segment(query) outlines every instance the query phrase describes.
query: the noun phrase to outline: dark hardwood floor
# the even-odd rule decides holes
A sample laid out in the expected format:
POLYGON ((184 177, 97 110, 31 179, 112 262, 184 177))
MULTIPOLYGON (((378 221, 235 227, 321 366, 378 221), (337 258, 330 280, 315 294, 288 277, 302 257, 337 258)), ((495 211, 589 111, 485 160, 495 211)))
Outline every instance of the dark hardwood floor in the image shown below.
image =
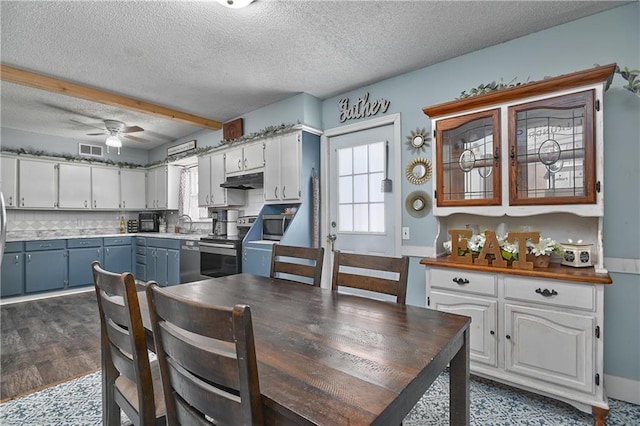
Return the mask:
POLYGON ((100 324, 95 292, 92 290, 84 293, 5 305, 0 308, 0 401, 6 400, 69 380, 75 377, 95 371, 100 368, 100 324))

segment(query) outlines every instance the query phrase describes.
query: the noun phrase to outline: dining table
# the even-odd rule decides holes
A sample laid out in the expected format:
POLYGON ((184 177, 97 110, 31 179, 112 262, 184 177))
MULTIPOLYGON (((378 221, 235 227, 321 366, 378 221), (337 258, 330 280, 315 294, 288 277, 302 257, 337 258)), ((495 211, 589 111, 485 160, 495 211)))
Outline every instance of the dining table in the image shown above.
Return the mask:
MULTIPOLYGON (((249 305, 251 310, 265 425, 399 425, 442 372, 449 367, 450 412, 449 423, 456 426, 469 424, 469 317, 334 291, 291 281, 243 273, 163 288, 167 293, 218 306, 249 305)), ((149 310, 145 293, 139 292, 139 300, 145 329, 151 334, 149 310)), ((105 409, 104 424, 112 424, 108 413, 114 411, 105 409)), ((104 405, 114 403, 103 398, 104 405)))

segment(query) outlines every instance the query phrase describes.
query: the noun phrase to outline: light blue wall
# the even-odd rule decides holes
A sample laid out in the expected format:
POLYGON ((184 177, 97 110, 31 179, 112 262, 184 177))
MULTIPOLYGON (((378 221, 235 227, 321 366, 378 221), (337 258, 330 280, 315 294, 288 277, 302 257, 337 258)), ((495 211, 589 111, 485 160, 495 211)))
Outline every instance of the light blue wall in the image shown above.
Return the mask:
MULTIPOLYGON (((462 92, 480 84, 502 79, 506 83, 517 77, 517 81, 540 80, 547 76, 555 76, 615 62, 636 69, 640 68, 640 5, 638 2, 527 36, 342 94, 324 101, 322 109, 323 130, 355 122, 340 123, 338 117, 338 101, 344 97, 354 100, 369 91, 370 99, 384 98, 392 102, 387 114, 401 113, 402 144, 413 129, 425 127, 431 131, 429 121, 421 108, 453 100, 462 92)), ((604 233, 605 257, 632 259, 640 258, 640 162, 640 98, 622 89, 624 83, 620 76, 616 76, 604 99, 605 109, 605 208, 604 233)), ((605 289, 605 373, 640 381, 640 275, 612 273, 614 283, 605 289)), ((411 227, 411 239, 402 243, 413 246, 432 246, 436 230, 435 221, 431 215, 423 219, 415 219, 403 211, 403 226, 411 227)), ((425 281, 424 270, 416 259, 411 259, 407 303, 425 306, 425 281)), ((403 170, 415 155, 403 148, 402 163, 403 170)), ((402 187, 403 199, 417 187, 403 180, 402 187)), ((420 188, 432 195, 433 187, 429 182, 420 188)), ((432 159, 430 150, 422 155, 432 159)))
MULTIPOLYGON (((53 153, 74 156, 78 156, 78 145, 79 141, 67 138, 24 131, 8 128, 0 128, 0 146, 3 148, 23 148, 29 151, 43 151, 47 153, 53 153)), ((108 155, 104 149, 104 160, 110 160, 116 162, 130 163, 144 165, 148 164, 148 152, 145 150, 125 148, 121 150, 121 155, 117 155, 117 149, 111 148, 108 155)), ((85 143, 96 145, 100 145, 100 143, 81 141, 85 143)))

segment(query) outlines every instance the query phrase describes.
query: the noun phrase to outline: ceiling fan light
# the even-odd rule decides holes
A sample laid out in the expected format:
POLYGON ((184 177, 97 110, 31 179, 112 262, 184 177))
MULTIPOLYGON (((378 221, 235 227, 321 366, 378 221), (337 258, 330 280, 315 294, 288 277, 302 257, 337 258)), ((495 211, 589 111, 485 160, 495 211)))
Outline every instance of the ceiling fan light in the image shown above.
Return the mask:
POLYGON ((107 146, 116 147, 118 148, 122 147, 122 143, 118 136, 114 135, 110 135, 106 140, 105 143, 107 146))
POLYGON ((217 0, 217 2, 229 8, 232 8, 237 9, 245 7, 252 3, 255 0, 217 0))

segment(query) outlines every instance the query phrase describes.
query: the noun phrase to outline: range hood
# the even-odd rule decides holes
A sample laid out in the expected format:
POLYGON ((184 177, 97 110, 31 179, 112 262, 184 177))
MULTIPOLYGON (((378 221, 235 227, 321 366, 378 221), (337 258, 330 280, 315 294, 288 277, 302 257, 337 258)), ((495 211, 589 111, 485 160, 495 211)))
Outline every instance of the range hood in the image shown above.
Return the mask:
POLYGON ((240 189, 244 190, 258 188, 263 188, 263 172, 258 172, 260 173, 255 173, 237 176, 228 176, 225 182, 220 184, 220 187, 230 189, 240 189))

